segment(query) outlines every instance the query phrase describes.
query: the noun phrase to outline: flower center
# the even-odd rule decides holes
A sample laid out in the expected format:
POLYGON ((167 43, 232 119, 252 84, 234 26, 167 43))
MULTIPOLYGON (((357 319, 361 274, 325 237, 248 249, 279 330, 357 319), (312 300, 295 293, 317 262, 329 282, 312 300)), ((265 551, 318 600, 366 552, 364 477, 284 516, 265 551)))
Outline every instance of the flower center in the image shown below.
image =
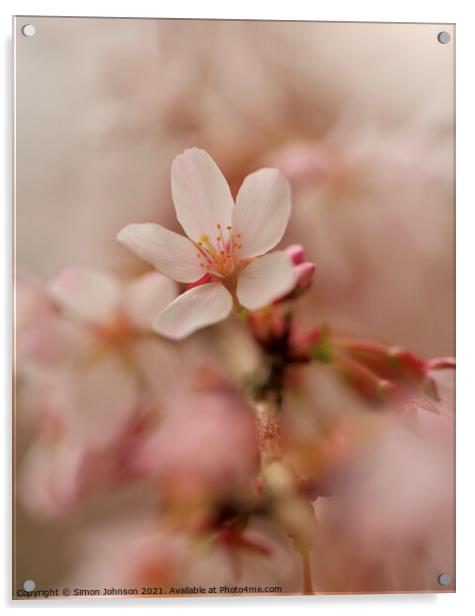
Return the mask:
POLYGON ((194 243, 197 249, 197 255, 200 267, 206 272, 216 274, 222 277, 228 277, 234 272, 240 262, 239 251, 241 247, 240 239, 242 234, 233 232, 232 226, 226 226, 224 230, 220 224, 216 225, 217 232, 214 242, 210 240, 209 236, 205 234, 201 236, 199 241, 194 243))
POLYGON ((127 343, 133 331, 133 327, 123 315, 118 314, 106 324, 93 326, 93 332, 100 343, 108 347, 121 347, 127 343))

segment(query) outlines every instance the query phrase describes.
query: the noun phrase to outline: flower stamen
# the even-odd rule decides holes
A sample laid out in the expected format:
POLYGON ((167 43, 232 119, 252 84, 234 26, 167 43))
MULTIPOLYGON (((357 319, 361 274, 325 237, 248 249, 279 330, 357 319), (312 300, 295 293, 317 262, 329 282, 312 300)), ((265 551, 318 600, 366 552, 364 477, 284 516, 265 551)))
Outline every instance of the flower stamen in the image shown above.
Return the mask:
MULTIPOLYGON (((198 242, 194 242, 197 249, 197 257, 199 260, 199 266, 211 273, 215 273, 225 278, 231 276, 239 264, 238 251, 241 247, 240 243, 234 239, 233 231, 231 225, 226 226, 227 236, 226 238, 223 232, 223 228, 221 224, 216 225, 217 232, 215 239, 215 244, 210 240, 208 235, 203 234, 198 242)), ((237 239, 241 237, 241 234, 236 234, 237 239)))

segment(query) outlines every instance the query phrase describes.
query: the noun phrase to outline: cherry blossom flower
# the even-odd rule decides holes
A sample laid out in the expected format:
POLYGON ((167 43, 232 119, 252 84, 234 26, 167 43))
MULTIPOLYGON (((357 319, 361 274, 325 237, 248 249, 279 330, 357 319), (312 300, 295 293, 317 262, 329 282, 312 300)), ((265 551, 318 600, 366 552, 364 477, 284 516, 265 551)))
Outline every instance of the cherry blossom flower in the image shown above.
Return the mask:
POLYGON ((202 282, 183 293, 158 315, 153 324, 154 331, 173 339, 182 339, 197 330, 225 319, 233 308, 255 310, 261 308, 289 292, 295 284, 295 273, 288 255, 281 251, 267 254, 281 239, 285 231, 291 211, 291 192, 289 183, 277 169, 261 169, 247 176, 238 192, 235 204, 227 183, 213 159, 203 150, 191 148, 175 158, 171 172, 172 195, 178 219, 188 237, 181 236, 156 224, 131 224, 121 230, 117 238, 138 256, 151 263, 163 274, 179 282, 186 283, 202 282))
POLYGON ((176 296, 176 287, 173 282, 157 273, 150 273, 125 284, 105 272, 78 268, 64 271, 50 286, 51 296, 69 318, 80 325, 84 335, 91 338, 90 355, 78 366, 74 366, 66 378, 68 385, 63 407, 71 409, 69 414, 74 424, 74 433, 83 435, 89 446, 96 442, 101 445, 121 431, 140 401, 139 379, 134 368, 135 347, 142 334, 150 330, 150 325, 157 306, 163 306, 176 296))
POLYGON ((155 392, 149 386, 146 368, 150 362, 164 367, 153 379, 163 383, 162 376, 170 382, 167 366, 173 363, 169 350, 164 348, 157 337, 146 340, 157 306, 164 306, 176 296, 177 290, 174 282, 154 271, 125 283, 102 271, 78 268, 65 271, 50 284, 49 293, 29 292, 23 284, 17 296, 22 323, 17 342, 21 352, 21 365, 17 368, 22 384, 22 423, 29 423, 35 439, 25 457, 20 476, 19 497, 27 507, 44 516, 56 515, 70 509, 94 485, 106 476, 118 481, 129 472, 127 460, 120 460, 132 446, 141 421, 157 403, 155 392), (34 307, 38 305, 38 319, 34 318, 34 307))

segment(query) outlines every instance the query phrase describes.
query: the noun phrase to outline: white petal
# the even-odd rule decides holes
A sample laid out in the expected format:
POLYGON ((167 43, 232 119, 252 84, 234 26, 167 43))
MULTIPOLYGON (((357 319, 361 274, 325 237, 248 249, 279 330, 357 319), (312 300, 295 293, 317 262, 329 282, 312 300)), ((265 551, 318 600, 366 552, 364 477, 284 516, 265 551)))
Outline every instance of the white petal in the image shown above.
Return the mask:
POLYGON ((137 328, 146 330, 151 328, 153 319, 171 302, 178 296, 178 289, 175 282, 157 272, 150 272, 129 283, 125 291, 124 306, 125 312, 130 322, 137 328))
POLYGON ((173 302, 158 316, 153 325, 153 329, 158 333, 166 337, 174 339, 182 339, 199 329, 218 322, 225 319, 231 311, 233 303, 231 295, 221 283, 208 283, 193 288, 181 295, 173 302))
POLYGON ((239 254, 241 258, 247 258, 264 254, 275 246, 281 239, 286 229, 291 211, 291 191, 290 184, 280 171, 276 169, 265 168, 248 175, 242 184, 238 193, 232 219, 233 232, 242 234, 239 240, 241 247, 239 254))
POLYGON ((180 282, 193 282, 202 277, 203 273, 199 266, 196 249, 190 240, 159 225, 150 223, 128 225, 119 232, 117 239, 139 257, 151 263, 163 274, 180 282))
POLYGON ((172 194, 178 219, 186 233, 192 239, 198 242, 203 235, 207 235, 213 243, 217 233, 217 225, 220 224, 224 229, 231 224, 231 219, 234 202, 228 184, 213 159, 205 151, 195 148, 186 150, 183 154, 176 157, 172 165, 171 177, 172 187, 172 194))
POLYGON ((50 292, 52 296, 60 305, 74 316, 87 321, 97 323, 103 323, 111 318, 116 314, 121 300, 121 287, 117 280, 105 272, 82 268, 77 268, 64 271, 50 286, 50 292))
POLYGON ((288 255, 281 251, 277 251, 259 258, 244 269, 239 276, 237 287, 237 296, 241 304, 252 311, 261 308, 291 291, 295 284, 296 280, 294 269, 288 255))

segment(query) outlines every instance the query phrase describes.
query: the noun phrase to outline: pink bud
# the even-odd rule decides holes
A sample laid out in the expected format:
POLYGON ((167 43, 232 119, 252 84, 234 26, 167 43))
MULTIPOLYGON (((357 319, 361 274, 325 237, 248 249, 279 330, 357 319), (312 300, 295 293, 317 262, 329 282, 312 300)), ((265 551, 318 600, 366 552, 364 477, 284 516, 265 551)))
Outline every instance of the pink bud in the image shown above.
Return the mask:
POLYGON ((308 289, 311 283, 312 278, 316 268, 315 264, 311 261, 307 261, 304 249, 300 244, 294 244, 287 247, 284 251, 289 258, 293 265, 296 278, 296 283, 294 288, 291 292, 276 300, 276 302, 297 298, 302 293, 308 289))
POLYGON ((315 264, 312 262, 306 262, 296 265, 295 269, 295 273, 297 277, 297 286, 300 291, 304 291, 310 286, 313 276, 315 272, 316 268, 315 264))
POLYGON ((292 333, 291 343, 292 359, 295 361, 310 361, 313 356, 313 348, 320 343, 322 337, 320 328, 314 328, 303 333, 294 330, 292 333))
POLYGON ((286 248, 285 251, 292 261, 294 265, 302 264, 305 260, 305 255, 304 248, 299 244, 293 244, 286 248))
POLYGON ((428 361, 427 364, 429 370, 436 370, 455 369, 456 363, 455 358, 449 357, 437 357, 428 361))

